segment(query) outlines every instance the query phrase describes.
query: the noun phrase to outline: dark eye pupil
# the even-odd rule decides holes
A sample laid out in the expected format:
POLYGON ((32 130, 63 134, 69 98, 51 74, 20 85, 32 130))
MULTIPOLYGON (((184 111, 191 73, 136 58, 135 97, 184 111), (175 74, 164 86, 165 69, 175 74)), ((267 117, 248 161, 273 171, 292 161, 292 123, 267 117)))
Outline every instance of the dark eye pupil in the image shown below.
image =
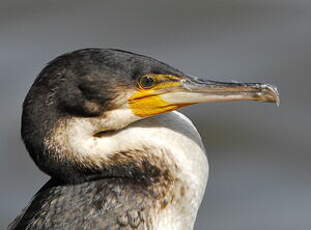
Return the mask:
POLYGON ((146 76, 144 77, 142 77, 140 81, 141 86, 145 88, 149 88, 153 86, 154 84, 154 79, 150 77, 146 76))

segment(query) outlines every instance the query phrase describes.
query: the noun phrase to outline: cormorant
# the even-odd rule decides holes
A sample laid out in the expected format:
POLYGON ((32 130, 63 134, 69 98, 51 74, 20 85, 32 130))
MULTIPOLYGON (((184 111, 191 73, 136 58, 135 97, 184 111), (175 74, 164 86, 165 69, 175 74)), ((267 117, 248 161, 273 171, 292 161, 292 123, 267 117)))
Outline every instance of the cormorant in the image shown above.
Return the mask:
POLYGON ((208 178, 208 163, 200 136, 192 122, 185 116, 178 112, 170 112, 182 107, 203 102, 252 100, 278 103, 279 99, 277 89, 269 84, 251 83, 229 83, 198 79, 190 76, 155 59, 130 52, 114 49, 84 49, 62 55, 49 63, 41 72, 34 82, 26 97, 23 106, 21 134, 26 147, 35 163, 42 171, 51 176, 51 180, 35 195, 30 204, 13 222, 8 228, 16 230, 41 230, 45 229, 66 230, 72 229, 93 230, 101 229, 110 230, 114 229, 167 230, 189 230, 193 228, 198 209, 202 199, 208 178))

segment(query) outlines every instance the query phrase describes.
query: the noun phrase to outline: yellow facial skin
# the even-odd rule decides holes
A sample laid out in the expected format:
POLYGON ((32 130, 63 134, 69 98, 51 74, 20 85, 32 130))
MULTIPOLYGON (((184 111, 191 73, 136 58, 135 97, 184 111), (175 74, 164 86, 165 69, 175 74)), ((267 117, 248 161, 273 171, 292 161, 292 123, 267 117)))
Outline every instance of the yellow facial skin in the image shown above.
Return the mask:
POLYGON ((139 87, 137 91, 133 95, 129 97, 128 102, 129 107, 133 113, 137 116, 142 117, 146 117, 159 114, 166 112, 173 111, 183 106, 181 105, 173 105, 163 100, 159 94, 159 90, 166 89, 174 88, 180 86, 183 78, 172 75, 156 74, 148 74, 148 77, 152 77, 155 82, 154 86, 150 88, 146 89, 139 87))

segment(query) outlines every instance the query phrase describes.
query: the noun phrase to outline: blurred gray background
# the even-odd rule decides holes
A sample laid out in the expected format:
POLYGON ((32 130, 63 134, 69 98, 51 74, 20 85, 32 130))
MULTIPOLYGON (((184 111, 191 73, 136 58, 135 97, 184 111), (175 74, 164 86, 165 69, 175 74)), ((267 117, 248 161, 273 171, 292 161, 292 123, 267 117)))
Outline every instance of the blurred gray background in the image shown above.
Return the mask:
POLYGON ((35 77, 48 61, 65 52, 88 47, 109 47, 125 49, 155 57, 192 75, 219 80, 235 80, 249 82, 269 82, 278 86, 281 96, 281 106, 248 102, 236 103, 213 103, 192 106, 183 110, 185 114, 192 118, 200 131, 208 148, 208 155, 211 166, 209 185, 197 219, 196 229, 206 230, 256 230, 269 229, 274 230, 311 229, 311 153, 310 149, 311 111, 310 101, 311 95, 311 0, 247 0, 163 1, 120 1, 78 1, 2 0, 0 4, 0 95, 1 121, 0 138, 0 228, 4 229, 30 200, 32 196, 48 179, 31 161, 20 139, 20 119, 22 102, 35 77))

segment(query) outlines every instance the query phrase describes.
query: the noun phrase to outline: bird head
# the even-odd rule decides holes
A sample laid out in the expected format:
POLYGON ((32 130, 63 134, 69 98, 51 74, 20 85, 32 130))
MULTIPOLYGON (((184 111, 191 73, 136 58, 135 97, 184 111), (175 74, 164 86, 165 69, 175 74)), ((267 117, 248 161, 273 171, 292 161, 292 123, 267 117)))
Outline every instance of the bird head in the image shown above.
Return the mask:
POLYGON ((45 98, 45 105, 54 104, 59 114, 78 116, 103 116, 114 110, 124 112, 126 123, 130 123, 135 120, 144 118, 175 110, 185 106, 204 102, 231 101, 239 101, 244 100, 279 103, 279 96, 276 88, 269 84, 222 82, 199 79, 188 75, 178 70, 152 58, 120 50, 113 50, 85 49, 61 56, 50 63, 42 72, 32 88, 43 90, 39 85, 43 85, 47 94, 35 95, 45 98))

